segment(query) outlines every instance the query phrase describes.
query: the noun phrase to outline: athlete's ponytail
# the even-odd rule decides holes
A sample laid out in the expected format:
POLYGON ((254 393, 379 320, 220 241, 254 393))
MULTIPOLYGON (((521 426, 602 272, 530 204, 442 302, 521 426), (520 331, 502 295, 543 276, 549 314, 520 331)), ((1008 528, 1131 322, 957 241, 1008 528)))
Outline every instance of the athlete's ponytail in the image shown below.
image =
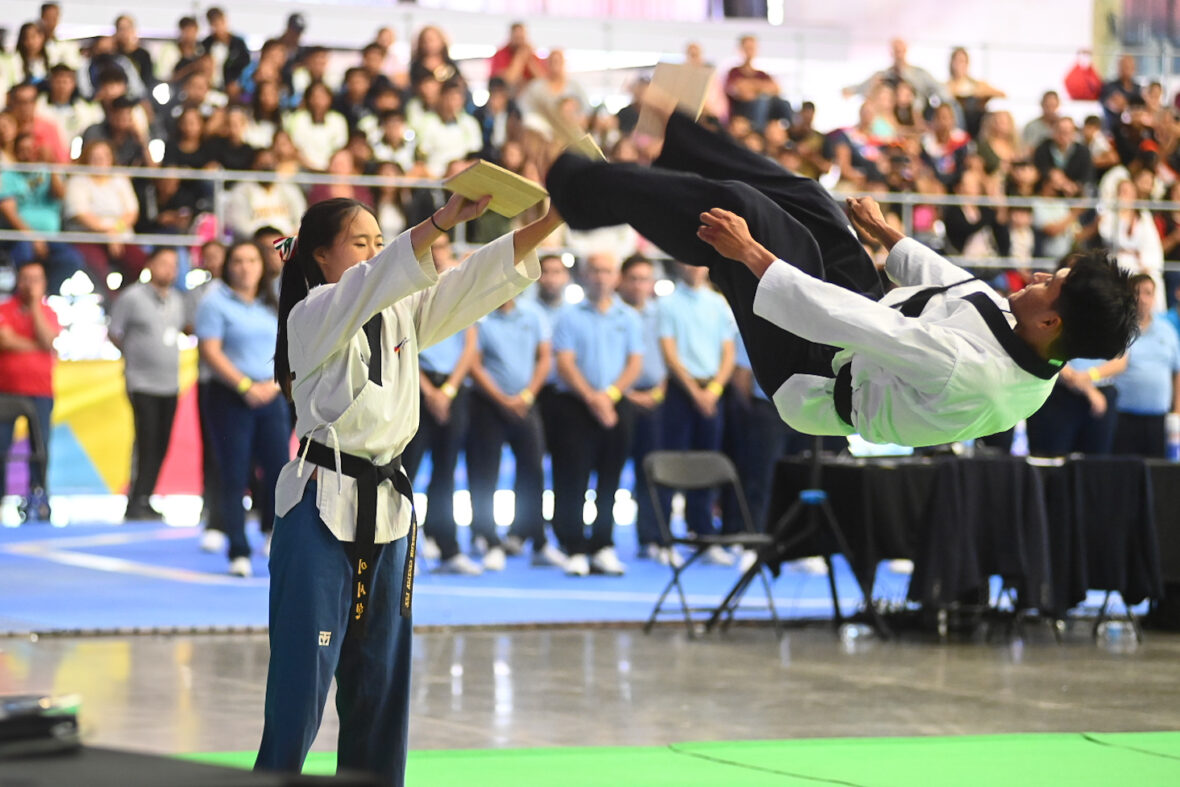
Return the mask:
POLYGON ((327 283, 323 273, 314 256, 316 251, 333 245, 339 233, 345 229, 358 210, 370 210, 362 203, 353 199, 337 198, 315 203, 304 214, 297 237, 276 240, 275 245, 284 259, 278 310, 278 329, 275 354, 275 378, 287 398, 291 398, 292 375, 289 361, 287 339, 287 320, 292 309, 307 296, 312 288, 327 283))

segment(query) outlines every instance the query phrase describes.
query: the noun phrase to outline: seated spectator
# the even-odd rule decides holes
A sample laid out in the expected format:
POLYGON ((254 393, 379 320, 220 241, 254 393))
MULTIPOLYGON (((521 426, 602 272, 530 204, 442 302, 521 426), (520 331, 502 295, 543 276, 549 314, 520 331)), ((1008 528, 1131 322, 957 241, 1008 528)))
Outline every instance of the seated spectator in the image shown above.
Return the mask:
MULTIPOLYGON (((1009 238, 1007 224, 1007 207, 975 204, 946 205, 943 214, 950 251, 971 259, 990 259, 1000 256, 1007 256, 1009 249, 1009 238)), ((997 198, 1001 196, 995 186, 988 185, 986 191, 984 180, 976 170, 966 170, 954 188, 955 193, 964 197, 982 197, 986 194, 990 197, 997 198)), ((997 183, 989 179, 988 184, 997 183)))
MULTIPOLYGON (((149 118, 144 107, 135 97, 131 90, 129 79, 121 68, 113 66, 104 69, 97 75, 96 87, 93 93, 93 101, 98 104, 103 113, 104 119, 113 109, 113 105, 116 99, 127 97, 131 98, 133 126, 143 138, 147 138, 149 131, 149 118)), ((79 83, 79 91, 87 95, 88 90, 79 83)))
POLYGON ((319 82, 328 86, 330 95, 333 91, 329 79, 328 69, 329 61, 329 52, 326 47, 318 46, 308 47, 303 53, 299 65, 293 70, 291 78, 291 86, 290 107, 298 106, 303 103, 306 90, 311 84, 319 82))
POLYGON ((351 151, 342 148, 331 155, 327 173, 339 176, 339 180, 332 183, 323 183, 312 186, 308 195, 308 204, 313 205, 319 202, 335 198, 344 198, 357 200, 369 206, 373 204, 372 195, 367 186, 355 186, 347 180, 360 174, 351 151))
POLYGON ((1135 55, 1123 54, 1118 60, 1116 77, 1102 86, 1099 99, 1102 104, 1107 128, 1112 130, 1120 124, 1123 113, 1134 106, 1143 104, 1143 97, 1135 78, 1137 67, 1135 55))
POLYGON ((57 126, 62 141, 68 152, 68 159, 75 157, 81 148, 80 136, 90 126, 103 120, 102 109, 96 104, 86 100, 78 94, 76 74, 74 70, 65 64, 59 63, 51 68, 48 91, 37 98, 36 113, 53 121, 57 126), (73 149, 74 139, 78 140, 77 150, 73 149))
MULTIPOLYGON (((61 213, 65 187, 58 174, 44 170, 36 172, 3 171, 0 175, 0 228, 23 232, 37 232, 54 233, 61 231, 61 213)), ((60 290, 62 283, 84 267, 83 259, 70 244, 39 239, 12 243, 0 242, 0 248, 10 246, 9 254, 16 267, 35 261, 42 264, 48 278, 48 293, 57 294, 60 290)), ((46 152, 38 147, 30 134, 18 134, 15 143, 15 156, 18 163, 31 164, 48 161, 46 152)))
POLYGON ((282 127, 281 97, 279 83, 272 80, 257 83, 252 99, 244 140, 252 147, 258 149, 271 147, 275 132, 282 127))
POLYGON ((403 112, 399 110, 392 110, 381 114, 379 128, 381 133, 380 137, 373 145, 373 154, 376 161, 396 163, 403 173, 412 167, 417 148, 416 136, 407 126, 403 112))
MULTIPOLYGON (((1133 180, 1141 171, 1155 172, 1160 165, 1159 147, 1153 142, 1147 142, 1141 148, 1125 165, 1119 164, 1109 169, 1098 183, 1097 195, 1101 205, 1114 210, 1114 204, 1117 200, 1117 190, 1122 180, 1133 180)), ((1164 187, 1162 182, 1154 181, 1154 190, 1149 198, 1155 200, 1161 200, 1164 195, 1164 187)))
POLYGON ((245 141, 249 120, 247 109, 241 105, 234 105, 229 108, 225 115, 225 125, 221 135, 211 137, 209 141, 209 150, 212 160, 224 169, 232 171, 251 170, 254 160, 255 149, 245 141))
POLYGON ((61 40, 57 37, 57 29, 60 22, 60 5, 56 2, 43 2, 40 7, 40 14, 39 27, 45 38, 44 48, 50 67, 61 64, 67 65, 75 71, 81 67, 81 55, 78 45, 75 41, 61 40))
POLYGON ((896 105, 896 92, 894 86, 884 83, 880 83, 869 90, 865 101, 873 110, 872 135, 886 145, 890 145, 896 140, 897 132, 895 111, 896 105))
POLYGON ((823 135, 814 128, 815 103, 805 100, 800 106, 800 110, 795 114, 788 130, 788 136, 800 158, 799 174, 814 179, 827 172, 830 167, 830 162, 824 156, 825 140, 823 135))
MULTIPOLYGON (((362 49, 361 67, 368 76, 370 81, 370 86, 367 103, 371 110, 376 111, 375 100, 378 93, 384 90, 393 90, 400 93, 394 82, 382 71, 389 49, 376 42, 372 42, 362 49)), ((388 28, 383 28, 387 31, 392 35, 388 28)))
POLYGON ((178 32, 176 40, 166 42, 159 48, 155 63, 155 78, 160 81, 176 84, 182 83, 198 67, 197 62, 206 53, 199 39, 199 25, 193 16, 183 16, 178 23, 178 32))
POLYGON ((115 19, 115 28, 114 41, 117 52, 128 60, 134 67, 147 92, 150 93, 155 84, 155 73, 151 55, 141 46, 135 21, 129 15, 121 14, 115 19))
POLYGON ((501 77, 492 77, 488 83, 488 99, 484 105, 476 109, 473 116, 480 125, 483 137, 483 148, 480 154, 482 158, 494 161, 499 158, 499 150, 519 129, 521 112, 509 95, 508 86, 501 77))
POLYGON ((761 132, 769 120, 782 120, 790 122, 792 114, 789 103, 780 96, 780 88, 774 78, 754 65, 758 44, 757 39, 751 35, 744 35, 738 40, 742 56, 741 64, 729 70, 725 79, 725 92, 728 98, 730 115, 739 115, 749 119, 754 129, 761 132))
POLYGON ((953 109, 948 105, 941 105, 935 109, 930 128, 921 140, 921 158, 933 170, 935 177, 949 189, 956 184, 964 166, 966 158, 973 148, 971 139, 964 130, 958 127, 953 109))
MULTIPOLYGON (((1174 210, 1157 212, 1154 217, 1161 240, 1161 248, 1165 261, 1172 262, 1180 261, 1180 209, 1174 210)), ((1167 193, 1167 201, 1176 203, 1180 203, 1180 180, 1171 185, 1167 193)), ((1180 313, 1173 310, 1168 313, 1176 316, 1175 321, 1176 328, 1180 332, 1180 313)), ((1172 281, 1175 274, 1165 274, 1165 280, 1172 281)), ((1168 288, 1174 292, 1176 288, 1173 286, 1168 288)))
POLYGON ((354 167, 358 174, 363 174, 369 171, 371 167, 375 165, 372 148, 369 144, 366 135, 359 131, 355 131, 350 134, 348 143, 345 148, 352 154, 354 161, 354 167))
MULTIPOLYGON (((193 217, 200 213, 212 210, 213 184, 209 181, 168 178, 156 181, 157 197, 160 213, 157 218, 158 223, 179 230, 187 229, 193 217)), ((213 152, 205 134, 205 121, 197 107, 190 107, 183 110, 176 124, 176 133, 166 142, 162 166, 195 169, 206 169, 214 160, 213 152)))
POLYGON ((360 120, 354 132, 363 134, 371 145, 377 144, 382 135, 380 124, 380 119, 385 113, 393 111, 403 111, 403 100, 401 92, 396 87, 388 86, 379 89, 375 95, 370 91, 369 104, 371 111, 360 120))
POLYGON ((101 140, 106 142, 115 157, 111 165, 134 167, 150 165, 146 144, 134 122, 133 111, 138 103, 125 95, 114 100, 106 111, 104 122, 89 127, 82 135, 83 147, 93 142, 101 140))
MULTIPOLYGON (((124 175, 94 174, 73 174, 67 182, 63 214, 66 230, 99 233, 106 237, 105 242, 77 246, 99 288, 116 289, 119 285, 108 277, 113 272, 120 272, 122 282, 130 283, 137 280, 145 260, 143 250, 131 243, 134 227, 139 215, 139 203, 129 178, 124 175)), ((115 164, 113 147, 106 139, 98 138, 85 143, 79 163, 98 168, 109 168, 115 164)))
POLYGON ((45 48, 45 36, 38 24, 34 22, 27 22, 20 26, 15 47, 17 58, 18 71, 16 77, 16 82, 27 82, 38 86, 47 79, 50 65, 45 48))
POLYGON ((1165 299, 1163 289, 1163 251, 1159 232, 1149 210, 1134 208, 1134 202, 1140 198, 1135 183, 1129 179, 1118 183, 1117 197, 1114 209, 1100 208, 1098 227, 1099 233, 1103 241, 1110 249, 1120 267, 1134 274, 1148 274, 1155 283, 1152 291, 1156 301, 1156 311, 1165 311, 1165 299))
POLYGON ((926 123, 917 105, 917 97, 913 86, 903 80, 898 82, 894 91, 894 106, 893 111, 894 125, 899 136, 906 139, 917 138, 926 131, 926 123))
POLYGON ((276 81, 281 79, 282 70, 287 61, 287 53, 285 44, 279 39, 268 39, 263 45, 257 60, 249 64, 243 71, 239 81, 241 88, 241 99, 247 102, 252 101, 259 82, 264 81, 276 81))
POLYGON ((412 53, 409 73, 411 90, 416 91, 419 84, 428 77, 441 84, 456 78, 461 78, 457 63, 450 56, 448 43, 444 34, 437 26, 426 26, 420 30, 412 53))
POLYGON ((275 133, 271 149, 275 156, 275 170, 276 174, 293 175, 303 171, 302 159, 289 133, 283 129, 279 129, 275 133))
POLYGON ((346 119, 350 130, 356 130, 363 119, 373 114, 368 104, 368 99, 372 81, 367 71, 363 67, 356 66, 346 70, 343 87, 334 100, 332 108, 346 119))
POLYGON ((1109 169, 1120 164, 1119 154, 1112 145, 1103 128, 1102 119, 1095 115, 1090 115, 1084 119, 1082 131, 1083 143, 1089 152, 1094 166, 1096 178, 1101 179, 1109 169))
POLYGON ((465 158, 480 151, 483 142, 480 127, 476 120, 464 111, 464 90, 459 82, 449 82, 442 88, 435 112, 428 114, 424 120, 419 148, 425 156, 428 170, 439 175, 444 172, 449 162, 465 158))
POLYGON ((232 33, 225 12, 219 7, 210 7, 205 14, 210 28, 210 34, 202 43, 204 50, 212 57, 213 65, 212 87, 224 92, 233 99, 240 93, 239 81, 242 73, 251 60, 250 53, 243 38, 232 33))
POLYGON ((566 69, 564 50, 554 49, 550 53, 546 63, 546 72, 544 77, 533 80, 518 92, 518 102, 522 112, 538 114, 547 121, 559 115, 559 105, 569 97, 577 102, 577 112, 581 115, 586 115, 590 109, 589 99, 585 91, 577 81, 570 78, 566 69))
POLYGON ((987 110, 987 104, 991 98, 1004 98, 1006 94, 983 80, 975 79, 969 75, 969 55, 963 47, 956 47, 952 50, 949 66, 949 78, 946 86, 947 90, 959 105, 962 113, 964 127, 970 136, 975 137, 979 134, 981 122, 987 110))
POLYGON ((877 72, 861 83, 844 89, 843 93, 846 98, 856 95, 867 95, 872 87, 882 82, 895 86, 902 81, 908 82, 914 89, 920 114, 926 115, 927 109, 935 105, 949 104, 954 100, 945 86, 924 69, 907 62, 908 46, 904 40, 895 37, 890 43, 892 63, 888 68, 877 72))
POLYGON ((1042 114, 1028 123, 1025 127, 1022 134, 1022 141, 1025 150, 1030 151, 1034 150, 1045 140, 1050 138, 1059 118, 1060 99, 1058 93, 1052 89, 1044 93, 1041 100, 1042 114))
POLYGON ((1024 157, 1023 147, 1010 111, 1004 110, 987 113, 982 119, 976 147, 978 153, 983 159, 988 174, 996 174, 1006 178, 1010 171, 1013 162, 1024 157))
POLYGON ((122 75, 123 89, 118 95, 126 94, 137 101, 143 101, 149 99, 149 92, 142 80, 135 65, 118 51, 113 37, 103 36, 94 39, 87 51, 87 57, 79 74, 79 81, 84 94, 93 93, 93 97, 106 105, 107 101, 98 97, 99 85, 105 74, 114 70, 122 75), (92 92, 89 85, 97 85, 92 92))
POLYGON ((190 74, 185 81, 183 87, 178 91, 168 112, 169 119, 167 123, 169 133, 173 133, 175 120, 186 108, 193 108, 199 111, 202 117, 207 119, 212 117, 214 113, 228 105, 228 96, 211 88, 208 76, 203 71, 197 70, 190 74))
POLYGON ((302 108, 288 115, 285 122, 285 128, 299 153, 304 168, 315 171, 325 171, 332 154, 346 145, 348 141, 348 124, 343 116, 331 109, 332 95, 325 83, 317 82, 307 86, 302 108))
POLYGON ((873 122, 875 115, 873 108, 866 102, 861 106, 858 125, 836 130, 829 135, 829 144, 832 152, 831 158, 839 170, 841 180, 846 181, 851 185, 858 188, 870 181, 881 181, 883 176, 877 165, 882 159, 883 143, 872 135, 873 122))
POLYGON ((36 110, 38 90, 31 82, 24 82, 9 89, 7 100, 7 107, 16 122, 18 133, 31 135, 37 148, 44 150, 52 163, 65 163, 69 161, 68 149, 63 141, 61 131, 55 122, 48 117, 38 114, 36 110))
POLYGON ((1111 130, 1113 144, 1123 162, 1128 162, 1141 150, 1146 146, 1154 146, 1158 152, 1159 149, 1151 111, 1142 103, 1130 108, 1120 117, 1124 120, 1115 124, 1111 130))
POLYGON ((1038 195, 1046 199, 1040 199, 1035 202, 1033 208, 1033 226, 1038 235, 1039 241, 1038 256, 1061 259, 1072 251, 1079 229, 1077 218, 1080 209, 1071 208, 1063 203, 1061 198, 1065 196, 1070 184, 1062 170, 1053 168, 1041 178, 1038 187, 1038 195))
POLYGON ((1139 336, 1126 351, 1126 370, 1114 379, 1118 394, 1118 422, 1115 435, 1114 450, 1115 454, 1131 454, 1162 459, 1165 454, 1165 415, 1170 412, 1180 412, 1180 339, 1169 321, 1156 316, 1158 299, 1156 279, 1147 274, 1139 274, 1131 280, 1138 294, 1139 336))
POLYGON ((420 144, 428 117, 433 114, 438 103, 441 92, 442 84, 431 75, 426 75, 415 84, 412 95, 405 107, 405 116, 407 124, 414 132, 420 144))
MULTIPOLYGON (((489 62, 489 77, 501 77, 515 95, 530 81, 547 73, 546 65, 541 61, 529 39, 527 30, 523 22, 515 22, 510 26, 509 41, 494 53, 489 62)), ((411 70, 411 81, 414 76, 411 70)))
POLYGON ((1043 178, 1051 169, 1061 169, 1068 181, 1066 188, 1066 196, 1078 196, 1090 190, 1095 182, 1093 162, 1086 146, 1077 140, 1077 130, 1073 118, 1062 117, 1057 120, 1052 137, 1041 142, 1033 152, 1033 161, 1043 178))
POLYGON ((16 120, 10 111, 0 111, 0 163, 12 162, 16 160, 15 155, 15 142, 18 132, 16 120))
POLYGON ((1008 257, 1018 263, 1029 263, 1036 255, 1036 233, 1033 227, 1033 212, 1031 208, 1025 207, 1010 207, 1009 212, 1009 221, 1008 225, 1009 243, 1008 257))
MULTIPOLYGON (((397 186, 382 186, 374 188, 374 210, 384 238, 395 238, 409 226, 407 218, 407 209, 410 193, 419 190, 407 189, 397 186)), ((377 167, 376 175, 383 177, 402 177, 404 172, 398 164, 392 161, 381 161, 377 167)))

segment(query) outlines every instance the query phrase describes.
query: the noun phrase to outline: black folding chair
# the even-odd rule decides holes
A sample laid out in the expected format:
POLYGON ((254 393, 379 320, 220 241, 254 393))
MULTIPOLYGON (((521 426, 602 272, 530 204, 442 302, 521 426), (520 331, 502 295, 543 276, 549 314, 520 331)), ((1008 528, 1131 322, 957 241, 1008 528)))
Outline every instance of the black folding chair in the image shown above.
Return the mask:
MULTIPOLYGON (((721 613, 727 613, 722 625, 723 631, 732 622, 741 598, 733 599, 726 609, 715 607, 690 607, 680 578, 683 573, 713 546, 726 547, 738 546, 748 549, 758 550, 773 544, 773 539, 768 535, 755 532, 743 490, 734 465, 723 453, 708 451, 653 451, 644 458, 644 467, 658 525, 666 545, 690 547, 694 552, 679 566, 675 560, 669 560, 672 576, 660 596, 644 628, 648 634, 663 609, 664 600, 675 587, 681 603, 681 611, 690 637, 696 636, 692 612, 710 612, 714 619, 721 613), (720 535, 704 535, 688 534, 682 538, 672 535, 660 501, 660 488, 676 492, 728 487, 732 488, 740 514, 743 532, 720 535)), ((770 583, 763 568, 759 573, 765 589, 768 605, 777 636, 781 636, 782 627, 774 605, 770 583)))

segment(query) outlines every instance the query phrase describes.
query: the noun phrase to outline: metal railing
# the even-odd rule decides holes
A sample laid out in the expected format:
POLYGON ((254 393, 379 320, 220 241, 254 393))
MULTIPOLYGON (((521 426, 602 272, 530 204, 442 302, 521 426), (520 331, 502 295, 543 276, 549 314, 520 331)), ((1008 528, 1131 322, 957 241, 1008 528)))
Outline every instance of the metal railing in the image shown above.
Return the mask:
MULTIPOLYGON (((5 163, 4 168, 10 171, 39 173, 116 175, 142 179, 173 179, 209 182, 213 187, 213 212, 219 232, 225 233, 227 193, 230 185, 241 182, 284 183, 308 186, 317 184, 442 189, 442 180, 404 177, 368 176, 344 176, 304 172, 288 175, 272 172, 192 169, 161 167, 114 167, 104 168, 73 164, 35 164, 5 163)), ((1074 198, 938 195, 909 192, 869 193, 832 191, 832 196, 839 201, 848 196, 872 196, 884 206, 897 206, 906 235, 914 235, 914 208, 920 206, 972 206, 1002 208, 1030 208, 1050 202, 1055 205, 1083 209, 1113 209, 1114 203, 1094 197, 1074 198)), ((111 235, 97 232, 51 232, 0 230, 0 241, 41 240, 74 243, 109 243, 111 235)), ((1054 258, 1035 258, 1031 260, 1016 260, 1006 257, 983 258, 948 256, 952 261, 965 266, 980 268, 1012 268, 1052 269, 1058 261, 1054 258)), ((199 245, 204 239, 197 235, 156 233, 121 237, 122 241, 145 245, 183 247, 199 245)), ((1180 202, 1140 200, 1121 207, 1158 212, 1180 212, 1180 202)), ((466 243, 463 224, 456 227, 455 248, 462 253, 471 247, 466 243)), ((1165 271, 1180 271, 1180 262, 1165 263, 1165 271)), ((558 249, 560 253, 572 249, 558 249)))

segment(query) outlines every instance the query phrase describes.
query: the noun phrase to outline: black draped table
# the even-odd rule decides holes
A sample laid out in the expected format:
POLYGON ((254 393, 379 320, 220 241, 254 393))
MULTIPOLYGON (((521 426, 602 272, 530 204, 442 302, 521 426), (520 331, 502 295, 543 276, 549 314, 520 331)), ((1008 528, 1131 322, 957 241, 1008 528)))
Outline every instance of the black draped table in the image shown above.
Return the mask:
MULTIPOLYGON (((871 588, 878 562, 888 559, 910 559, 916 564, 909 588, 909 600, 930 605, 946 605, 987 586, 988 577, 998 574, 1016 593, 1019 606, 1058 616, 1084 600, 1087 589, 1118 591, 1128 605, 1163 596, 1163 582, 1180 582, 1180 465, 1131 457, 1079 458, 1056 464, 1032 463, 1022 458, 1005 456, 949 457, 870 459, 826 459, 822 483, 854 556, 850 564, 862 586, 871 588)), ((777 466, 766 525, 771 533, 801 490, 809 486, 810 463, 804 459, 784 459, 777 466)), ((838 551, 830 534, 822 531, 776 555, 773 563, 838 551)), ((776 533, 785 544, 797 529, 776 533)))

